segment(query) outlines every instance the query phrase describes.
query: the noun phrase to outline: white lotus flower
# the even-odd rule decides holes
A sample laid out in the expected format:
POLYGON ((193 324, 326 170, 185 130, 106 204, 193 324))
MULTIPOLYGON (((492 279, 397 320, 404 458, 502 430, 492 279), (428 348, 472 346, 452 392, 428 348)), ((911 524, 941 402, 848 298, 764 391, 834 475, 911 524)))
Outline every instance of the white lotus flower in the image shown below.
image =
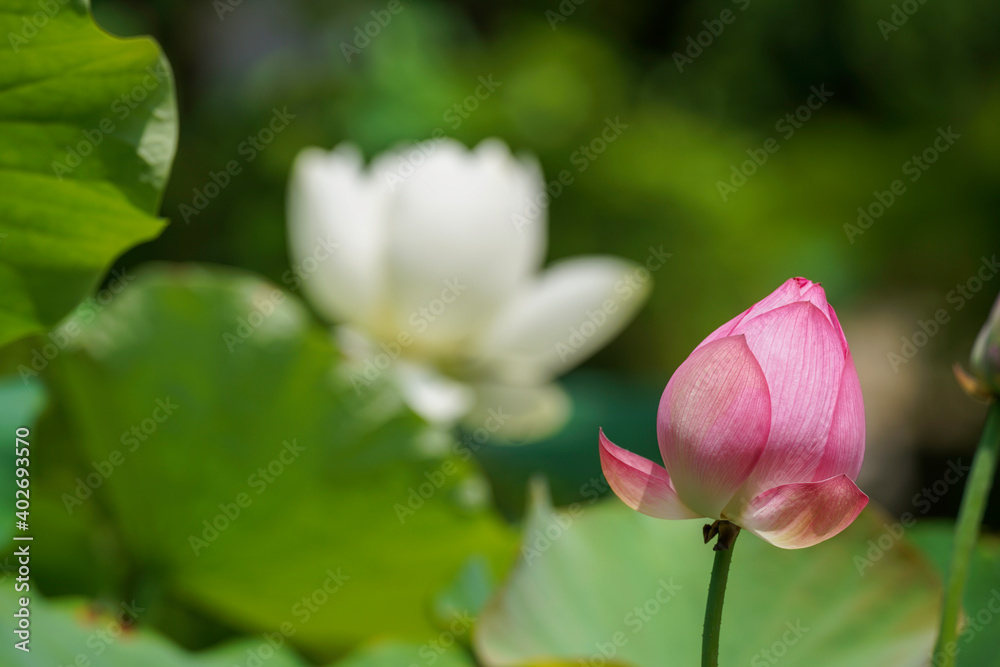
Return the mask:
POLYGON ((359 390, 383 373, 390 373, 413 409, 429 420, 447 424, 464 417, 471 426, 501 426, 506 436, 540 436, 560 424, 568 410, 568 400, 553 379, 585 359, 615 336, 641 306, 649 290, 649 273, 629 262, 612 257, 590 256, 561 261, 540 274, 547 238, 545 183, 537 162, 513 157, 503 142, 487 139, 471 151, 452 139, 438 139, 381 155, 366 169, 357 148, 345 143, 330 152, 308 147, 298 157, 292 173, 288 203, 290 250, 304 290, 320 313, 343 325, 337 330, 343 350, 357 363, 351 380, 359 390))

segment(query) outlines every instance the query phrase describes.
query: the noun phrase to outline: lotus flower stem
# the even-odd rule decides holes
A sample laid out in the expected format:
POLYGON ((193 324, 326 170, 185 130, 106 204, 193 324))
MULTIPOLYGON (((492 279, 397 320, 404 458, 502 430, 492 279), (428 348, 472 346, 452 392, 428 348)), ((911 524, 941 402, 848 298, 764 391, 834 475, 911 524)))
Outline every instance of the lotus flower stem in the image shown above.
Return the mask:
POLYGON ((1000 445, 1000 402, 994 400, 989 409, 980 442, 973 461, 971 473, 965 489, 958 518, 944 603, 940 633, 933 655, 942 657, 941 667, 950 667, 955 664, 954 646, 958 636, 958 622, 971 558, 978 536, 986 505, 996 470, 1000 445))
POLYGON ((734 545, 740 529, 725 521, 724 527, 716 528, 716 523, 705 533, 707 542, 710 535, 719 534, 719 540, 715 547, 715 557, 710 582, 704 623, 702 649, 702 667, 718 667, 719 643, 723 605, 734 545))

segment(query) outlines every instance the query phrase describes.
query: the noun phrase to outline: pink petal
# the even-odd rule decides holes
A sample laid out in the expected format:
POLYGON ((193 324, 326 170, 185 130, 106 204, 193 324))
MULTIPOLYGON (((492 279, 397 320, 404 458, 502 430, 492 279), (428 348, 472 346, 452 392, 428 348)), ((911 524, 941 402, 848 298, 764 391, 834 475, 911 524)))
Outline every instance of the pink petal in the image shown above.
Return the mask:
POLYGON ((865 446, 865 414, 860 384, 852 356, 848 355, 845 361, 838 398, 833 416, 833 422, 822 458, 813 475, 813 481, 819 481, 845 473, 851 480, 856 479, 861 468, 865 446))
POLYGON ((825 292, 820 283, 813 283, 802 278, 799 278, 795 280, 805 281, 809 284, 803 287, 798 301, 807 301, 817 307, 831 322, 829 312, 830 308, 826 298, 825 292))
POLYGON ((792 303, 803 301, 818 301, 822 299, 822 309, 826 308, 825 293, 819 285, 803 278, 791 278, 773 292, 750 308, 743 319, 740 326, 733 329, 733 334, 742 333, 745 328, 754 318, 792 303))
POLYGON ((819 283, 814 283, 804 278, 791 278, 773 292, 749 309, 738 315, 715 330, 700 343, 698 347, 721 338, 742 333, 749 322, 756 317, 791 303, 803 301, 809 302, 818 307, 827 317, 831 322, 835 322, 835 315, 828 313, 828 305, 826 299, 825 292, 819 283))
POLYGON ((868 498, 845 474, 819 482, 790 484, 770 489, 753 499, 738 518, 734 520, 737 524, 778 547, 788 549, 809 547, 834 536, 849 526, 867 504, 868 498))
POLYGON ((812 474, 822 458, 831 429, 844 363, 844 356, 838 334, 825 315, 810 302, 795 302, 759 316, 747 325, 744 333, 748 346, 761 366, 769 388, 771 404, 771 426, 766 447, 746 486, 744 497, 750 498, 769 488, 792 482, 812 481, 812 474))
POLYGON ((830 320, 839 334, 845 355, 849 354, 849 346, 838 317, 837 316, 835 311, 832 306, 828 305, 827 308, 827 313, 830 320))
POLYGON ((685 519, 698 518, 702 515, 694 513, 680 501, 671 483, 670 477, 664 468, 645 458, 618 447, 607 438, 601 429, 599 436, 601 462, 604 474, 613 490, 624 503, 633 509, 653 517, 665 519, 685 519))
POLYGON ((695 350, 673 375, 662 396, 658 413, 658 438, 664 461, 679 495, 689 507, 706 516, 718 518, 722 510, 751 473, 764 450, 771 422, 770 400, 765 376, 743 336, 732 336, 711 342, 695 350))

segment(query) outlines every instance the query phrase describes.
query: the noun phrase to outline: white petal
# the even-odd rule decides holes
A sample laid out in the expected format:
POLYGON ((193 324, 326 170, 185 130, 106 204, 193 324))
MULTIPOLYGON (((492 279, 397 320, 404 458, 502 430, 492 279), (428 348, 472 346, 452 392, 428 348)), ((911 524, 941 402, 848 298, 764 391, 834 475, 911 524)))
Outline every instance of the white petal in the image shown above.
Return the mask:
POLYGON ((543 439, 552 435, 564 426, 571 413, 571 400, 560 386, 554 383, 538 386, 524 387, 490 384, 476 385, 476 404, 463 420, 463 425, 472 435, 476 443, 495 434, 498 442, 506 444, 523 444, 543 439))
POLYGON ((537 165, 514 158, 502 143, 488 139, 471 152, 454 140, 440 139, 377 161, 375 167, 394 195, 388 242, 388 292, 391 296, 397 329, 416 334, 418 348, 427 348, 448 355, 474 332, 497 307, 540 266, 545 250, 546 237, 544 183, 537 165), (457 284, 460 295, 450 303, 442 303, 442 294, 457 284), (532 221, 520 226, 515 216, 523 213, 532 221))
POLYGON ((471 408, 475 400, 475 393, 470 386, 446 377, 430 367, 398 359, 393 362, 395 378, 406 402, 416 413, 431 423, 446 427, 450 427, 471 408))
POLYGON ((333 328, 332 333, 333 338, 338 348, 351 363, 362 363, 375 355, 378 351, 376 342, 361 330, 349 325, 342 325, 333 328))
POLYGON ((363 170, 361 157, 354 145, 342 144, 329 153, 313 147, 303 150, 296 159, 292 172, 287 203, 289 244, 294 270, 313 304, 327 317, 340 321, 364 322, 369 319, 376 305, 382 282, 382 261, 386 214, 389 201, 385 184, 363 170))
POLYGON ((610 341, 625 327, 645 301, 651 286, 648 271, 619 258, 591 256, 571 259, 555 264, 508 302, 476 345, 474 365, 481 367, 483 372, 502 378, 507 382, 532 384, 548 380, 577 365, 610 341))

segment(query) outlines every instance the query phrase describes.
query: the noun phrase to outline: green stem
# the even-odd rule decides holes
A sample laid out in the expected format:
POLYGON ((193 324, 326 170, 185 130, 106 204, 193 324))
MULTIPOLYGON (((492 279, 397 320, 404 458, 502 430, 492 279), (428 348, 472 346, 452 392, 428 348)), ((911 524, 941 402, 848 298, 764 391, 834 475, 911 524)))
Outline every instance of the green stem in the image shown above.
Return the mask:
POLYGON ((951 667, 955 664, 954 651, 945 650, 950 644, 954 644, 958 636, 958 621, 972 553, 975 546, 996 469, 1000 444, 1000 402, 994 401, 989 409, 980 442, 973 461, 970 476, 965 488, 956 528, 940 631, 934 654, 942 659, 941 667, 951 667))
POLYGON ((715 556, 708 594, 704 624, 702 648, 702 667, 717 667, 718 663, 720 631, 724 599, 734 544, 739 528, 729 541, 728 548, 719 549, 723 545, 723 536, 720 536, 719 542, 716 546, 715 556))

